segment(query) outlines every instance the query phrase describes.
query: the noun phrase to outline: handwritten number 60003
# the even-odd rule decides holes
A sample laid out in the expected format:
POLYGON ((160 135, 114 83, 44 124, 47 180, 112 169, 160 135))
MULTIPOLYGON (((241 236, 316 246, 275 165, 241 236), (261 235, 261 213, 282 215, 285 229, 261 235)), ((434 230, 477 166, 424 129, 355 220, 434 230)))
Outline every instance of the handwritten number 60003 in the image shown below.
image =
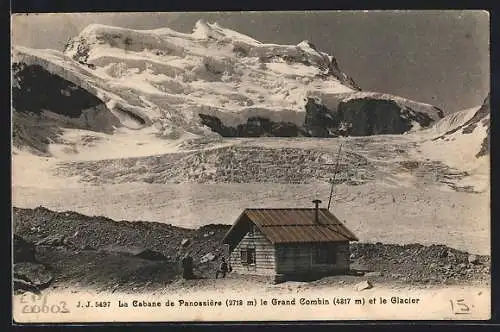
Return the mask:
POLYGON ((22 296, 20 301, 23 305, 22 312, 27 314, 50 313, 67 313, 71 312, 67 309, 67 305, 65 301, 61 301, 57 304, 47 305, 47 299, 45 296, 37 295, 32 294, 31 299, 32 305, 27 301, 25 295, 22 296), (38 304, 33 302, 41 301, 42 303, 38 304))

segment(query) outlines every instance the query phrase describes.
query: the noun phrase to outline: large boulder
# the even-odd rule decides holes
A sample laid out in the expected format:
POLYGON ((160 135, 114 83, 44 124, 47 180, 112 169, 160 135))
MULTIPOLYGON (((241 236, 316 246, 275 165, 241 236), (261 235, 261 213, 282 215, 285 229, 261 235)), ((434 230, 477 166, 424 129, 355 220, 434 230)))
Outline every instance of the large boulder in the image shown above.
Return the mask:
POLYGON ((32 282, 17 278, 13 277, 13 287, 15 292, 24 292, 26 291, 38 294, 40 293, 40 289, 35 285, 32 282))
POLYGON ((360 291, 368 289, 371 289, 373 286, 371 282, 367 280, 365 280, 355 285, 355 289, 356 291, 360 291))
POLYGON ((216 256, 214 253, 211 252, 205 255, 200 258, 200 263, 207 263, 207 262, 215 260, 216 256))
POLYGON ((51 270, 46 266, 42 264, 30 262, 21 262, 19 263, 15 263, 13 269, 13 277, 18 280, 23 280, 18 284, 28 284, 38 289, 42 289, 49 286, 53 279, 53 274, 51 270))
POLYGON ((471 264, 477 264, 479 263, 479 259, 477 255, 473 255, 473 254, 468 256, 468 262, 471 264))

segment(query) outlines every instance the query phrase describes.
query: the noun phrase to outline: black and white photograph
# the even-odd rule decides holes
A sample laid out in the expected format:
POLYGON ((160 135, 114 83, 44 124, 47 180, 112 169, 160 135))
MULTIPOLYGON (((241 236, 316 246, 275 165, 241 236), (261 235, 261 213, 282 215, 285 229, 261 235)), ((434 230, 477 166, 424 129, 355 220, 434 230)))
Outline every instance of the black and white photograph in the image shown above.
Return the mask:
POLYGON ((11 161, 12 169, 13 319, 18 323, 343 320, 486 320, 491 318, 490 163, 490 51, 489 12, 478 10, 377 11, 56 13, 14 14, 11 18, 11 161))

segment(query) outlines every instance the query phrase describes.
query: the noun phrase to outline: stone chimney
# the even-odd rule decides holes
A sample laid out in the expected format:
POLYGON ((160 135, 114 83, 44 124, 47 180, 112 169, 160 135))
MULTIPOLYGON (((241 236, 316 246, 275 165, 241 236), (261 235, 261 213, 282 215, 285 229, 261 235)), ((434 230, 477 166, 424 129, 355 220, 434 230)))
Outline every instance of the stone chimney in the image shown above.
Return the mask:
POLYGON ((322 201, 318 199, 314 200, 313 199, 313 203, 315 204, 315 223, 319 223, 319 204, 323 202, 322 201))

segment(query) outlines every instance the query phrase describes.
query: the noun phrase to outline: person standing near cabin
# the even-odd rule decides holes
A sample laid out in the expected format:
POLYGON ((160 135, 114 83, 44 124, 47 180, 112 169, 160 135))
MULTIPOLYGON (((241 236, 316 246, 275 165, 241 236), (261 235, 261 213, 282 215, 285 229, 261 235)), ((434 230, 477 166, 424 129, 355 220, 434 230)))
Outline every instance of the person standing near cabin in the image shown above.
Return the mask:
POLYGON ((225 277, 228 272, 230 272, 230 268, 226 261, 225 257, 223 257, 222 256, 220 265, 217 271, 216 272, 216 279, 218 278, 219 274, 222 274, 222 278, 226 278, 225 277))
POLYGON ((189 256, 191 255, 185 255, 183 259, 182 260, 183 278, 186 279, 192 279, 193 275, 193 259, 189 256))

